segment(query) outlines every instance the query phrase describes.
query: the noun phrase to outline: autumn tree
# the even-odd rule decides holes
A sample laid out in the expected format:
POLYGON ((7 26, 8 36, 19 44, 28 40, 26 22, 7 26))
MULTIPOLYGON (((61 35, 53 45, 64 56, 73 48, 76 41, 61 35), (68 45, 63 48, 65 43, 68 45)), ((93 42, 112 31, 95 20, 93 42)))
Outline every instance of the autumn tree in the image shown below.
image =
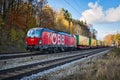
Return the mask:
POLYGON ((104 41, 111 46, 112 45, 114 44, 116 46, 120 46, 120 33, 116 33, 118 34, 109 34, 105 36, 104 41))
POLYGON ((72 35, 74 31, 72 19, 70 22, 67 17, 68 17, 68 12, 65 13, 65 10, 61 9, 60 11, 56 11, 55 18, 55 25, 57 29, 57 30, 62 31, 69 33, 69 31, 72 35))
POLYGON ((109 34, 104 37, 104 41, 106 44, 111 46, 114 40, 114 35, 110 34, 109 34))
POLYGON ((78 35, 82 35, 87 37, 91 37, 91 35, 93 35, 92 39, 93 38, 96 38, 96 35, 92 34, 91 32, 89 28, 90 26, 85 22, 78 20, 73 19, 74 27, 74 34, 78 35))
POLYGON ((56 14, 55 24, 56 28, 55 26, 56 30, 61 31, 68 32, 68 28, 69 24, 67 20, 65 18, 64 14, 62 10, 58 11, 56 14))
MULTIPOLYGON (((21 35, 24 35, 24 37, 21 37, 22 40, 24 40, 26 34, 29 28, 31 28, 35 26, 36 24, 35 16, 33 12, 34 12, 33 9, 34 11, 33 7, 34 8, 32 4, 33 3, 25 3, 20 1, 22 0, 16 0, 14 3, 13 0, 11 0, 9 7, 10 6, 11 6, 6 12, 5 14, 4 12, 5 16, 5 20, 3 20, 3 18, 2 19, 3 22, 1 22, 5 24, 1 26, 3 27, 2 28, 1 31, 3 32, 1 32, 3 36, 2 35, 2 40, 5 41, 1 43, 7 42, 10 43, 11 41, 14 42, 18 41, 20 38, 19 38, 20 36, 19 37, 20 34, 18 34, 18 33, 21 28, 23 32, 20 32, 22 33, 24 32, 25 33, 21 35), (9 42, 7 41, 8 39, 9 41, 9 42)), ((2 16, 3 17, 4 16, 3 13, 2 14, 1 12, 2 16)), ((5 4, 7 4, 6 2, 5 4)))
POLYGON ((114 35, 114 40, 117 46, 120 46, 120 33, 118 33, 114 35))
POLYGON ((69 13, 67 9, 66 11, 63 7, 62 10, 66 20, 69 22, 69 27, 68 32, 70 33, 71 30, 70 25, 72 21, 72 16, 70 12, 69 13))
POLYGON ((38 27, 41 27, 42 23, 43 8, 46 6, 47 2, 47 0, 33 0, 34 5, 33 3, 33 5, 35 10, 35 14, 37 17, 37 21, 38 27))
POLYGON ((48 5, 47 5, 43 8, 42 12, 41 21, 41 27, 43 27, 52 29, 56 28, 54 26, 55 14, 54 10, 48 5))

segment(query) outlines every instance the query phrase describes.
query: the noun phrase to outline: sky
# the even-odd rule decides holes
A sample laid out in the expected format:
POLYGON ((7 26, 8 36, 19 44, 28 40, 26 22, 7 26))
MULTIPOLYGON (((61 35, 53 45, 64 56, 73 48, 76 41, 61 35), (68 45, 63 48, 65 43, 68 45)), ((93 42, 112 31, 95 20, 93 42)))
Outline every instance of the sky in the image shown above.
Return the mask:
POLYGON ((103 40, 105 36, 105 35, 110 34, 120 33, 120 0, 47 0, 49 5, 54 9, 56 10, 60 10, 62 8, 66 9, 72 14, 72 18, 85 21, 89 24, 92 24, 92 27, 97 30, 97 39, 103 40))

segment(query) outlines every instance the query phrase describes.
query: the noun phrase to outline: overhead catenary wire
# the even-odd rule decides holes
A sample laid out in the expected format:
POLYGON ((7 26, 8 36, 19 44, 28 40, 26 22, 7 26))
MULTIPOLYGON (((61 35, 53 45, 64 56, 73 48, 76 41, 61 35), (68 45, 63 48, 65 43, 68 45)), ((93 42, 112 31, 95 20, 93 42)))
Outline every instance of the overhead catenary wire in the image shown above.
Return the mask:
POLYGON ((79 7, 80 7, 76 0, 74 0, 74 3, 79 7))
POLYGON ((75 7, 71 5, 68 1, 64 0, 65 4, 66 3, 78 13, 79 16, 80 14, 80 13, 75 7))

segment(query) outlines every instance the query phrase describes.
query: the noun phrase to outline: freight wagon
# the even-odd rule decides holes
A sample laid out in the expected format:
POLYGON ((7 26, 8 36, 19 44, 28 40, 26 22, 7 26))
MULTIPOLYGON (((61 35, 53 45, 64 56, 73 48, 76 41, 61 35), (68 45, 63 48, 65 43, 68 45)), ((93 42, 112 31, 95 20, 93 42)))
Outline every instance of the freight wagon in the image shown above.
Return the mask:
POLYGON ((77 43, 76 44, 78 49, 86 49, 90 48, 89 43, 89 38, 84 36, 78 35, 76 35, 76 41, 77 43))
POLYGON ((90 48, 97 48, 97 40, 92 38, 89 38, 89 44, 90 48))

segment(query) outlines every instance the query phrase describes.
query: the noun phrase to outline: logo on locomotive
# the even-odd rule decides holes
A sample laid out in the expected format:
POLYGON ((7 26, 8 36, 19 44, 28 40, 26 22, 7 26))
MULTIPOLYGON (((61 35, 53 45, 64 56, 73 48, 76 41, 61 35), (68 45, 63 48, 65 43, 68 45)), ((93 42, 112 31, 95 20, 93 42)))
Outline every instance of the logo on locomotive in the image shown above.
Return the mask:
POLYGON ((53 33, 52 36, 51 41, 52 39, 52 44, 57 45, 55 44, 60 45, 64 45, 64 41, 65 43, 64 39, 64 35, 60 35, 60 34, 53 33))

